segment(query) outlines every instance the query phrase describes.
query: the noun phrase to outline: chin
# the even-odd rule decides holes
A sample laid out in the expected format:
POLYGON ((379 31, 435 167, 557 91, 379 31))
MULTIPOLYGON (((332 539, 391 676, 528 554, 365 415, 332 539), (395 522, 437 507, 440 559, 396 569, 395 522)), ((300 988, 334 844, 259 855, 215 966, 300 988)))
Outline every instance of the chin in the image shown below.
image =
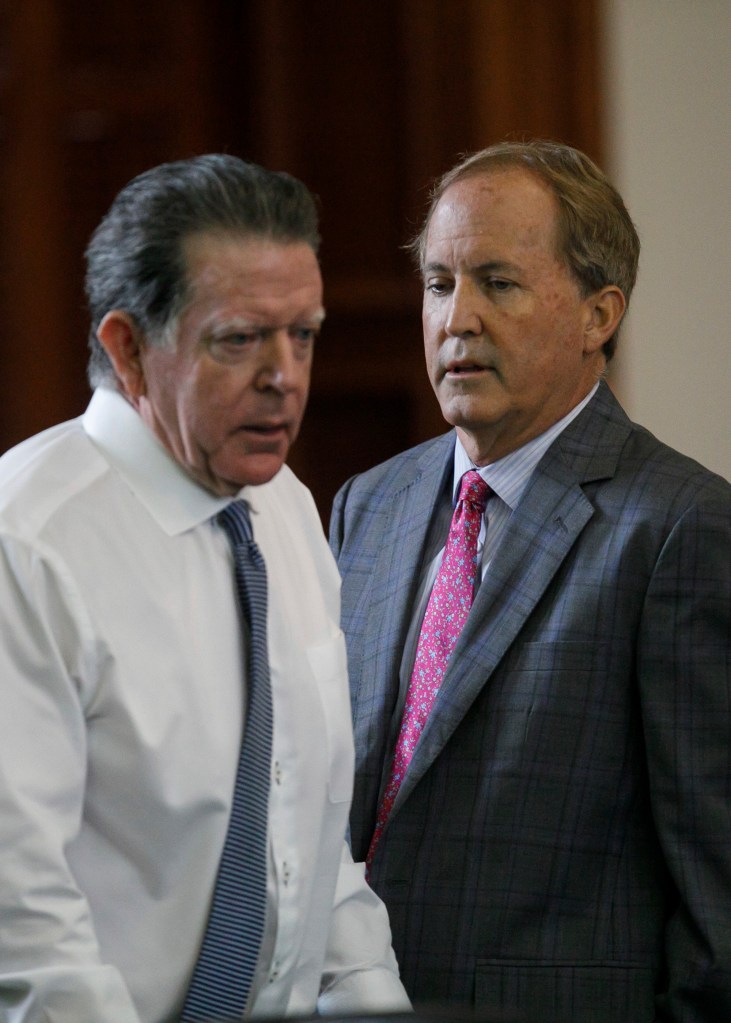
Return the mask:
POLYGON ((258 486, 270 482, 283 466, 285 458, 279 455, 269 454, 265 455, 248 456, 239 463, 226 468, 224 466, 218 478, 235 492, 246 486, 258 486))
POLYGON ((499 420, 506 411, 502 404, 496 400, 488 400, 483 396, 461 395, 459 396, 451 396, 440 404, 443 416, 451 425, 466 428, 478 428, 484 425, 489 425, 499 420))

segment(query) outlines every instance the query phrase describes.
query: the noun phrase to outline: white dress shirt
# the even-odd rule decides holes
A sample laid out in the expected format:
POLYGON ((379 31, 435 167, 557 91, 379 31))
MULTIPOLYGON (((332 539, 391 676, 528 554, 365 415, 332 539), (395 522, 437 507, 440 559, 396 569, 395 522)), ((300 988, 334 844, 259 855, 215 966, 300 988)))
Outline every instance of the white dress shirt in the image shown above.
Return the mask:
MULTIPOLYGON (((172 460, 120 394, 98 389, 84 417, 47 431, 8 452, 0 461, 0 1016, 2 1023, 158 1023, 175 1020, 180 1010, 204 932, 230 807, 245 711, 244 660, 229 544, 211 518, 227 503, 200 487, 172 460)), ((392 955, 386 911, 367 886, 343 842, 352 787, 353 755, 344 642, 339 627, 339 580, 310 495, 285 466, 270 483, 240 492, 251 504, 254 535, 266 562, 269 587, 268 629, 275 726, 270 811, 270 866, 266 953, 260 958, 251 1010, 255 1015, 303 1014, 320 1011, 357 1012, 409 1008, 392 955)))

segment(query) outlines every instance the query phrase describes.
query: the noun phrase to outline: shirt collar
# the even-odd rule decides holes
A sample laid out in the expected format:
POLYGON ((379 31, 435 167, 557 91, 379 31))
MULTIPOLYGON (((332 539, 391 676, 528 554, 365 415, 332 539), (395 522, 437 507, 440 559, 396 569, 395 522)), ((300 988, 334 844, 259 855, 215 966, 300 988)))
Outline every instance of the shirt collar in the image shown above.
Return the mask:
POLYGON ((595 394, 599 386, 598 381, 587 396, 565 416, 543 433, 521 447, 488 466, 476 467, 469 458, 458 435, 456 441, 454 457, 453 502, 456 507, 462 475, 470 469, 475 469, 496 495, 506 503, 511 509, 515 508, 527 485, 530 477, 543 455, 559 435, 584 408, 595 394))
POLYGON ((92 441, 119 473, 131 490, 168 535, 176 535, 191 529, 215 515, 232 501, 229 497, 219 498, 194 481, 172 457, 145 424, 135 409, 117 391, 101 387, 96 389, 82 420, 83 428, 92 441))

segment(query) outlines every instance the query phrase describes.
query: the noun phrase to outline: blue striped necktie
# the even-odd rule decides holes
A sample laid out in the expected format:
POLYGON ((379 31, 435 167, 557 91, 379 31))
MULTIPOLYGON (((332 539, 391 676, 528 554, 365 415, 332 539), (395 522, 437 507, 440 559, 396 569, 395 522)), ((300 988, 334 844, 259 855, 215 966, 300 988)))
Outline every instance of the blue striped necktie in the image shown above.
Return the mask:
POLYGON ((183 1023, 241 1016, 246 1007, 263 935, 266 911, 268 806, 271 766, 272 726, 272 705, 267 642, 267 584, 265 563, 253 537, 247 502, 237 499, 221 512, 217 519, 228 535, 234 554, 236 584, 241 613, 249 628, 248 697, 243 738, 227 835, 223 849, 208 924, 181 1017, 183 1023))

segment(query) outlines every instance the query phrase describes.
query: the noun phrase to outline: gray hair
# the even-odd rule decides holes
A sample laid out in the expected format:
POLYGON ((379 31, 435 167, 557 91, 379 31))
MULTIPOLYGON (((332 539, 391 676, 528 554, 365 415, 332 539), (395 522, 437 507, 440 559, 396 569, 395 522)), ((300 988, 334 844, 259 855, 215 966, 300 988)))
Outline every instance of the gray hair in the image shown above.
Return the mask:
POLYGON ((273 172, 230 155, 210 154, 186 160, 163 164, 138 176, 122 189, 91 238, 86 250, 86 292, 90 314, 88 379, 92 387, 115 382, 114 370, 96 334, 103 317, 112 309, 124 310, 144 333, 150 343, 164 344, 165 332, 185 306, 189 291, 182 245, 191 235, 208 231, 308 244, 316 254, 319 248, 318 213, 314 197, 303 183, 286 173, 273 172))
MULTIPOLYGON (((430 220, 440 199, 451 185, 462 179, 512 168, 521 168, 532 172, 550 188, 556 199, 558 208, 557 223, 558 258, 563 261, 576 281, 584 298, 609 285, 620 287, 628 307, 637 274, 640 246, 638 234, 620 195, 601 170, 585 154, 565 144, 543 140, 524 141, 504 141, 468 156, 439 179, 432 190, 429 207, 421 231, 407 247, 422 267, 430 220)), ((615 352, 618 330, 602 346, 608 362, 615 352)))

